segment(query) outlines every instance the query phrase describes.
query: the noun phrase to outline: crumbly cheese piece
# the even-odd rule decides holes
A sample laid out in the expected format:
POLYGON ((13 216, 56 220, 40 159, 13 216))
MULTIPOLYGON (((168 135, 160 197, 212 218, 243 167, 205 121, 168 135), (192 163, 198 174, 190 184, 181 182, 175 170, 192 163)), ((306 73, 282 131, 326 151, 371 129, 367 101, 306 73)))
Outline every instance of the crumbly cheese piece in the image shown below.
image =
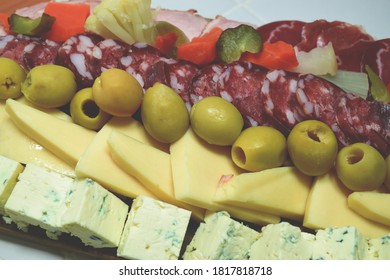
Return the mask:
POLYGON ((16 183, 17 178, 19 174, 23 170, 23 166, 18 162, 0 155, 0 214, 3 215, 5 214, 4 207, 16 183))
POLYGON ((19 180, 16 184, 5 206, 5 212, 18 226, 23 228, 28 225, 38 226, 46 230, 47 234, 50 238, 56 239, 58 234, 66 230, 61 227, 61 217, 66 209, 65 199, 72 186, 73 179, 45 168, 28 163, 23 171, 19 176, 19 180))
POLYGON ((90 179, 85 179, 81 180, 76 180, 72 186, 70 193, 66 200, 68 207, 61 220, 62 226, 72 235, 76 236, 81 239, 84 244, 97 248, 112 247, 117 247, 124 227, 129 208, 124 202, 97 183, 90 179))
POLYGON ((367 241, 366 251, 365 252, 364 259, 369 260, 390 260, 390 234, 385 236, 377 238, 369 239, 367 241))
POLYGON ((230 218, 227 212, 223 211, 207 214, 204 223, 201 223, 194 236, 183 255, 183 260, 237 260, 248 259, 248 251, 250 247, 259 236, 260 233, 230 218))
POLYGON ((316 241, 313 247, 313 260, 351 260, 364 259, 366 248, 367 243, 364 236, 359 232, 358 232, 356 228, 351 226, 345 227, 334 227, 328 228, 324 230, 318 230, 316 234, 316 241))
POLYGON ((301 229, 286 222, 282 222, 277 224, 271 224, 263 227, 259 238, 252 246, 249 254, 251 260, 309 260, 312 258, 313 250, 313 245, 315 241, 315 236, 312 234, 301 232, 301 229))
POLYGON ((117 255, 128 259, 167 260, 177 260, 179 256, 190 218, 191 212, 173 205, 151 198, 144 196, 138 196, 133 202, 117 251, 117 255))

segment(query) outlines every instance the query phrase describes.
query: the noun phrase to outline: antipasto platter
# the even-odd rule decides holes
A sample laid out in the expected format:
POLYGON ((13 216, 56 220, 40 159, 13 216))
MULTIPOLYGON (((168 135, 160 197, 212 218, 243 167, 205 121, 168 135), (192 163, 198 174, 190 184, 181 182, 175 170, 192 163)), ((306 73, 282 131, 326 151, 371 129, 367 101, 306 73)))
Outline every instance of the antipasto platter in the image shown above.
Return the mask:
MULTIPOLYGON (((65 40, 66 32, 48 33, 50 38, 39 39, 9 34, 6 40, 0 40, 0 55, 9 57, 10 51, 22 67, 30 70, 41 64, 59 64, 73 71, 77 88, 93 88, 96 104, 103 88, 95 89, 96 80, 103 77, 102 73, 111 68, 121 68, 134 76, 141 92, 153 87, 157 83, 169 86, 179 94, 187 113, 197 102, 210 96, 219 96, 233 103, 242 117, 239 129, 264 125, 275 128, 286 137, 297 124, 305 120, 319 119, 331 128, 335 136, 334 144, 343 147, 358 142, 370 143, 385 159, 390 152, 389 138, 390 112, 388 101, 376 100, 375 91, 368 102, 363 97, 372 82, 364 84, 358 89, 336 85, 326 80, 325 76, 334 75, 336 71, 365 72, 361 65, 370 65, 390 92, 390 67, 382 64, 388 61, 386 51, 390 45, 389 20, 385 12, 390 9, 388 1, 329 1, 325 3, 321 1, 274 1, 264 6, 262 1, 151 1, 154 20, 165 23, 158 26, 160 36, 176 32, 176 43, 184 32, 188 44, 195 38, 211 33, 201 48, 207 48, 213 36, 224 34, 225 40, 218 40, 218 58, 210 58, 211 52, 199 56, 199 46, 189 45, 187 49, 169 43, 169 36, 161 36, 160 45, 148 30, 139 35, 141 39, 134 39, 136 35, 126 32, 126 22, 112 24, 105 13, 107 6, 94 11, 101 1, 60 1, 65 2, 81 2, 91 4, 85 28, 91 33, 71 36, 72 40, 65 40), (262 34, 263 50, 279 40, 295 47, 294 60, 287 53, 287 48, 283 47, 285 58, 282 64, 275 60, 265 60, 250 54, 234 58, 235 53, 224 52, 232 40, 244 40, 244 51, 252 52, 253 29, 262 34), (321 50, 325 60, 310 60, 302 54, 316 48, 321 50), (233 29, 242 24, 246 27, 233 34, 222 33, 227 29, 233 29), (343 31, 345 43, 334 34, 343 31), (144 42, 158 45, 158 50, 146 46, 144 42), (260 100, 252 96, 255 91, 261 94, 260 100), (362 91, 357 98, 352 90, 362 91), (24 46, 18 55, 18 44, 24 46), (258 110, 260 102, 264 109, 258 110), (355 7, 350 13, 350 4, 355 7), (173 24, 180 30, 172 29, 173 24), (367 16, 369 10, 373 16, 367 16)), ((67 258, 118 259, 116 249, 85 246, 88 242, 78 231, 76 237, 62 236, 57 240, 49 239, 41 228, 34 228, 26 232, 17 228, 22 224, 8 224, 6 219, 0 221, 0 259, 50 259, 67 258)), ((217 201, 234 203, 225 207, 203 198, 207 196, 215 197, 209 190, 199 192, 175 189, 175 195, 181 198, 177 204, 191 210, 194 217, 189 223, 180 251, 181 257, 193 238, 206 209, 213 211, 227 210, 234 218, 245 223, 253 230, 260 231, 260 225, 289 221, 303 230, 315 234, 312 229, 343 225, 320 223, 315 220, 303 222, 303 210, 286 209, 282 206, 260 206, 267 210, 264 216, 235 211, 249 202, 253 210, 259 203, 220 195, 217 201)), ((151 151, 150 157, 161 163, 167 162, 159 152, 170 153, 174 180, 185 180, 174 173, 183 171, 179 165, 187 164, 178 154, 188 153, 189 157, 202 160, 194 154, 198 152, 213 163, 215 155, 206 154, 204 146, 192 135, 175 132, 163 133, 151 124, 156 118, 154 112, 141 114, 137 109, 118 106, 111 107, 103 97, 101 108, 110 115, 101 127, 93 129, 79 119, 79 125, 95 132, 81 132, 87 145, 91 139, 104 134, 103 125, 113 116, 109 127, 119 130, 128 125, 119 120, 124 116, 121 110, 130 110, 137 120, 142 120, 149 134, 146 141, 160 152, 151 151), (194 145, 194 152, 184 149, 187 144, 194 145)), ((129 191, 111 182, 96 161, 105 159, 89 155, 81 164, 80 153, 73 149, 67 150, 54 144, 52 140, 45 140, 51 153, 58 152, 67 164, 52 163, 55 169, 74 177, 72 166, 76 166, 76 173, 94 179, 122 198, 131 207, 128 197, 146 194, 173 202, 166 190, 140 191, 135 187, 129 191)), ((145 166, 142 161, 129 163, 122 155, 125 148, 119 145, 122 135, 104 135, 115 162, 122 167, 133 166, 128 171, 144 185, 158 186, 158 181, 166 182, 164 176, 148 179, 134 165, 145 166)), ((24 16, 36 16, 44 11, 47 4, 41 1, 14 1, 14 6, 0 4, 0 13, 10 14, 17 10, 24 16)), ((221 174, 221 184, 248 171, 257 172, 242 159, 243 147, 232 159, 237 166, 229 165, 222 171, 233 174, 221 174)), ((23 132, 25 127, 32 127, 22 115, 31 114, 16 103, 4 102, 4 109, 23 132)), ((373 238, 384 236, 388 226, 376 220, 360 223, 361 218, 356 218, 358 229, 373 238)), ((296 192, 302 191, 305 201, 318 174, 302 167, 306 176, 299 177, 296 192)), ((208 130, 194 131, 209 144, 225 146, 236 144, 230 137, 235 131, 229 130, 229 137, 217 138, 208 130)), ((56 107, 70 114, 73 106, 63 103, 56 107)), ((388 193, 383 178, 376 189, 381 193, 388 193)), ((29 101, 42 102, 32 92, 24 95, 29 101)), ((212 153, 225 154, 231 149, 220 148, 212 153)), ((289 169, 291 164, 284 156, 283 161, 289 169)), ((131 254, 121 253, 124 258, 132 258, 131 254)), ((157 170, 151 169, 148 174, 158 174, 157 170)), ((75 140, 82 150, 84 144, 75 140)), ((20 25, 23 31, 29 25, 20 25)), ((289 155, 294 162, 291 148, 289 155)), ((176 108, 175 114, 179 114, 180 108, 176 108)), ((187 169, 195 166, 188 163, 187 169)), ((230 124, 236 126, 234 118, 230 124)), ((216 163, 227 163, 218 159, 216 163)), ((135 129, 131 123, 129 130, 135 129)), ((93 152, 100 150, 94 146, 93 152)), ((297 160, 293 165, 300 166, 297 160)), ((168 93, 163 99, 170 98, 168 93)), ((144 96, 143 105, 147 103, 144 96)))

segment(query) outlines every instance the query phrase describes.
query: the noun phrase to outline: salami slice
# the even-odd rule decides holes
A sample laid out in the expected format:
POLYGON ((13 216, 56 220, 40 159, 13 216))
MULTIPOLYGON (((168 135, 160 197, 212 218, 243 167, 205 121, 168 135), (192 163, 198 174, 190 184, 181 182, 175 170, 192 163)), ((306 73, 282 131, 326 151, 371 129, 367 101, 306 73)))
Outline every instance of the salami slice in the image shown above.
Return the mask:
POLYGON ((361 62, 361 70, 365 72, 365 65, 369 65, 372 70, 378 75, 385 84, 390 84, 390 38, 376 41, 371 43, 369 47, 366 51, 361 62))
POLYGON ((128 49, 128 45, 119 41, 111 39, 106 39, 99 42, 94 46, 93 50, 94 58, 96 59, 96 63, 100 66, 100 69, 96 69, 96 71, 101 72, 111 68, 120 68, 120 59, 126 54, 128 49))
POLYGON ((40 38, 21 35, 7 35, 0 38, 0 56, 9 58, 14 60, 20 64, 24 69, 29 70, 36 66, 46 64, 54 64, 58 49, 60 45, 54 41, 46 40, 40 38))
POLYGON ((104 39, 96 34, 80 34, 71 37, 62 44, 58 51, 56 62, 58 64, 68 68, 75 74, 78 85, 82 87, 88 87, 92 86, 95 79, 101 73, 99 64, 95 60, 101 56, 101 50, 96 49, 96 45, 104 39))
POLYGON ((214 64, 205 67, 200 70, 197 75, 193 77, 189 91, 189 95, 190 101, 192 105, 196 103, 203 98, 209 96, 219 96, 217 87, 218 81, 223 71, 224 67, 220 64, 214 64))
POLYGON ((168 81, 168 85, 179 94, 188 107, 186 108, 190 108, 190 95, 189 91, 191 86, 192 80, 199 72, 199 68, 195 65, 191 63, 183 61, 177 61, 174 63, 168 63, 166 69, 166 73, 168 81))
POLYGON ((152 70, 151 69, 155 64, 163 59, 164 55, 160 51, 153 47, 144 43, 136 43, 129 46, 127 52, 120 60, 120 68, 125 70, 136 78, 141 85, 141 86, 145 88, 146 83, 148 75, 152 70))
POLYGON ((318 20, 304 25, 302 31, 302 41, 297 46, 299 50, 305 51, 309 51, 314 48, 326 46, 330 41, 332 44, 338 59, 338 64, 340 70, 360 71, 360 62, 365 52, 369 45, 368 43, 373 41, 373 38, 358 26, 339 21, 335 21, 329 22, 325 20, 318 20))
POLYGON ((290 20, 286 21, 275 21, 261 26, 256 29, 262 36, 264 42, 273 43, 277 41, 283 41, 290 44, 294 46, 302 41, 302 30, 305 22, 294 20, 290 20))
POLYGON ((262 85, 267 71, 262 68, 256 67, 253 64, 244 62, 233 62, 225 66, 223 71, 219 78, 217 85, 217 91, 219 95, 233 104, 239 110, 243 117, 246 126, 270 125, 269 121, 263 110, 261 96, 260 94, 262 85))
POLYGON ((390 152, 390 105, 375 101, 369 101, 351 94, 346 94, 339 97, 336 104, 336 116, 337 122, 346 135, 353 135, 357 138, 357 142, 363 142, 371 145, 377 149, 382 155, 387 156, 390 152))
POLYGON ((294 125, 300 121, 300 117, 296 109, 295 93, 297 88, 298 75, 291 73, 287 73, 282 70, 275 70, 267 72, 261 91, 264 109, 265 113, 277 123, 281 132, 287 135, 294 125))
POLYGON ((307 120, 312 119, 319 120, 327 124, 334 132, 338 140, 340 147, 345 146, 357 141, 353 134, 345 134, 340 128, 336 118, 335 106, 337 99, 345 94, 343 90, 332 84, 318 77, 309 74, 301 76, 297 83, 296 98, 297 109, 301 120, 307 120))

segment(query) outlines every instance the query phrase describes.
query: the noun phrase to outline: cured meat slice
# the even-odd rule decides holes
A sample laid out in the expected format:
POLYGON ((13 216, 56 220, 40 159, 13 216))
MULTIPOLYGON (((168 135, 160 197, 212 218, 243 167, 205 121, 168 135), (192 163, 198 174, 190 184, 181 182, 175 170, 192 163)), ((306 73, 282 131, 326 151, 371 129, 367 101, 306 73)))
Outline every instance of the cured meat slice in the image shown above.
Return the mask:
POLYGON ((243 117, 246 126, 270 125, 269 121, 262 109, 262 102, 260 93, 263 82, 265 78, 266 72, 263 68, 257 67, 250 63, 244 62, 233 62, 225 66, 218 80, 217 87, 217 91, 221 97, 232 103, 239 110, 243 117))
POLYGON ((155 70, 151 69, 156 63, 162 60, 166 59, 162 53, 154 47, 150 46, 145 43, 136 43, 129 46, 127 52, 120 60, 120 68, 125 70, 136 78, 141 85, 144 89, 148 78, 148 74, 155 70))
POLYGON ((332 129, 335 134, 340 146, 345 146, 357 141, 353 134, 345 134, 340 128, 336 119, 335 104, 339 97, 345 94, 343 90, 332 84, 318 77, 309 74, 301 76, 298 81, 296 91, 296 97, 297 111, 301 120, 307 120, 312 119, 319 120, 327 124, 332 129))
POLYGON ((297 46, 299 50, 307 52, 314 48, 326 46, 331 41, 337 57, 339 69, 354 71, 360 71, 360 61, 369 45, 373 40, 372 36, 366 33, 358 26, 339 21, 335 21, 329 22, 325 20, 318 20, 304 25, 302 31, 302 41, 297 46))
POLYGON ((34 67, 39 65, 46 64, 51 64, 55 62, 57 51, 60 46, 59 44, 53 41, 41 39, 41 38, 32 37, 21 35, 7 35, 0 38, 0 56, 9 58, 14 60, 20 64, 24 69, 29 70, 34 67))
POLYGON ((58 64, 68 68, 75 74, 78 85, 82 87, 91 87, 96 77, 101 73, 99 64, 96 63, 96 59, 100 57, 101 51, 96 48, 96 45, 104 39, 97 34, 80 34, 71 37, 61 45, 58 51, 56 62, 58 64))
POLYGON ((341 129, 345 134, 354 136, 357 138, 357 142, 363 142, 371 145, 377 149, 384 157, 390 154, 390 105, 375 101, 369 101, 351 94, 344 94, 338 98, 335 108, 336 108, 336 119, 341 129))
POLYGON ((145 76, 145 81, 144 88, 145 90, 152 86, 157 82, 167 85, 169 85, 168 79, 167 78, 166 71, 167 64, 165 61, 161 60, 152 65, 147 71, 146 75, 145 76))
POLYGON ((203 98, 209 96, 219 96, 218 89, 217 90, 218 81, 223 71, 224 67, 220 64, 213 64, 200 69, 199 73, 192 79, 191 86, 189 90, 189 95, 190 101, 192 105, 196 103, 203 98))
POLYGON ((186 104, 187 108, 190 108, 190 95, 189 91, 191 86, 192 80, 199 72, 199 68, 195 65, 191 63, 183 61, 177 61, 174 63, 167 63, 166 69, 166 73, 169 86, 178 93, 186 104))
POLYGON ((365 64, 369 65, 372 70, 378 75, 385 84, 390 84, 390 38, 376 41, 371 43, 369 47, 366 51, 363 57, 361 64, 361 70, 365 72, 365 64))
POLYGON ((111 39, 106 39, 99 42, 94 46, 93 50, 94 58, 96 59, 96 63, 101 67, 95 71, 102 72, 108 69, 113 68, 120 68, 120 59, 126 54, 128 49, 128 45, 119 41, 111 39))
POLYGON ((298 75, 286 72, 282 70, 274 70, 268 72, 265 77, 261 90, 262 100, 263 100, 264 112, 278 124, 277 128, 283 133, 287 135, 294 125, 300 121, 300 117, 296 109, 295 93, 297 88, 298 75))
POLYGON ((266 42, 273 43, 280 40, 290 44, 294 46, 302 41, 302 30, 305 22, 294 20, 289 20, 285 21, 277 21, 266 24, 258 27, 257 30, 262 36, 263 41, 266 42))

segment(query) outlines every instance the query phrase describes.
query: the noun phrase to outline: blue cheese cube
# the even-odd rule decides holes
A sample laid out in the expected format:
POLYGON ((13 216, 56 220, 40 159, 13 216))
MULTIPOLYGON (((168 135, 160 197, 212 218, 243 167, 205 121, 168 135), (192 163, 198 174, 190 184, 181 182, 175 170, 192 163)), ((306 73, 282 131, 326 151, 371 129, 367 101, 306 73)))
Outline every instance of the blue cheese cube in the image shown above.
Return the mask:
POLYGON ((183 255, 183 260, 237 260, 248 259, 248 251, 251 245, 256 241, 260 233, 230 218, 229 214, 224 211, 214 213, 208 213, 205 218, 204 223, 201 223, 196 231, 194 236, 186 248, 186 250, 183 255))
POLYGON ((43 167, 28 163, 23 171, 19 176, 19 180, 16 184, 4 207, 6 213, 20 228, 25 229, 30 225, 38 226, 46 230, 47 236, 56 240, 59 234, 67 231, 61 225, 61 218, 66 209, 65 200, 73 182, 72 178, 60 174, 43 167))
POLYGON ((263 227, 259 238, 252 246, 249 253, 251 260, 311 260, 313 252, 313 247, 315 240, 315 236, 312 234, 301 232, 300 228, 292 225, 286 222, 282 222, 277 224, 270 224, 263 227))
POLYGON ((0 215, 5 215, 4 207, 16 183, 18 176, 23 169, 23 166, 18 162, 0 155, 0 215))
POLYGON ((190 211, 186 210, 164 202, 144 196, 138 196, 133 202, 119 245, 117 252, 118 256, 129 259, 148 260, 177 260, 179 256, 191 215, 190 211))
POLYGON ((365 254, 364 259, 369 260, 390 260, 390 235, 387 235, 382 237, 370 239, 367 240, 367 245, 365 254))
POLYGON ((329 228, 322 230, 318 230, 316 234, 316 241, 313 247, 313 260, 351 260, 364 259, 367 243, 365 238, 362 234, 358 232, 356 228, 351 226, 345 227, 335 227, 329 228))
POLYGON ((90 179, 75 180, 69 193, 66 203, 68 207, 61 220, 62 225, 70 234, 80 238, 83 243, 96 248, 113 247, 118 247, 121 236, 129 209, 128 205, 97 183, 90 179))

